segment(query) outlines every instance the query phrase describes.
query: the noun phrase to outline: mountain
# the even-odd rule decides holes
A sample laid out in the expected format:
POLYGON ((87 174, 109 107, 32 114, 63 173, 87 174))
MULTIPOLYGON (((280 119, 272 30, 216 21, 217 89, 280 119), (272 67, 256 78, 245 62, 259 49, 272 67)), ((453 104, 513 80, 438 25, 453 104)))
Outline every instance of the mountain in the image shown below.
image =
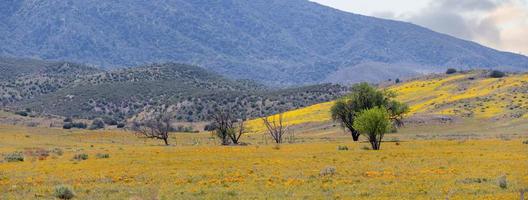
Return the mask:
POLYGON ((0 9, 0 55, 15 57, 30 57, 48 60, 65 60, 99 65, 105 67, 121 67, 168 61, 202 66, 231 78, 256 80, 265 84, 279 86, 327 82, 341 82, 374 81, 406 77, 423 73, 443 71, 447 66, 463 69, 476 68, 500 68, 504 70, 523 71, 528 70, 528 58, 520 55, 497 51, 477 44, 434 32, 425 28, 408 23, 381 19, 344 12, 304 0, 160 0, 156 1, 142 0, 50 0, 44 1, 22 0, 4 0, 0 9))
POLYGON ((302 107, 334 99, 346 93, 347 88, 337 85, 325 84, 283 89, 273 89, 249 80, 232 80, 199 67, 175 63, 155 64, 137 67, 104 71, 99 69, 79 64, 62 62, 47 62, 35 60, 0 58, 0 69, 4 71, 21 72, 0 80, 0 102, 6 107, 14 111, 29 110, 34 115, 57 115, 66 117, 85 118, 109 117, 124 120, 166 105, 170 106, 180 121, 200 121, 207 120, 213 112, 220 108, 229 108, 238 118, 252 118, 271 114, 302 107))
MULTIPOLYGON (((410 112, 407 117, 410 122, 421 123, 431 123, 455 121, 459 119, 473 119, 485 122, 508 122, 518 120, 528 120, 528 73, 511 74, 502 78, 491 78, 488 71, 478 70, 458 73, 451 75, 442 75, 434 74, 417 78, 401 83, 381 87, 395 92, 398 100, 407 103, 410 107, 410 112)), ((284 113, 287 125, 298 125, 312 123, 326 123, 331 122, 330 109, 334 102, 332 101, 290 111, 284 113)), ((254 120, 247 123, 253 128, 263 127, 260 120, 254 120)))

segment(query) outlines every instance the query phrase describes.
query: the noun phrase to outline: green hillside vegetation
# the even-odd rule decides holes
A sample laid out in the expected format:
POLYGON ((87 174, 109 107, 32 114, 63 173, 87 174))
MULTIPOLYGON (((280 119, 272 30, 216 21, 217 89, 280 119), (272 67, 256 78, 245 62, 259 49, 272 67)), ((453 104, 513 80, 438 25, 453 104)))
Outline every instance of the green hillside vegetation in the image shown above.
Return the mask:
POLYGON ((248 80, 230 80, 216 74, 195 66, 171 63, 165 64, 156 64, 134 68, 109 71, 103 71, 80 65, 66 63, 43 68, 45 73, 30 74, 17 77, 14 81, 4 80, 0 91, 3 95, 2 103, 14 111, 28 109, 35 113, 50 115, 58 115, 68 117, 93 119, 99 117, 110 117, 119 120, 125 120, 145 111, 164 105, 169 105, 176 111, 177 119, 181 121, 201 121, 208 120, 208 116, 221 106, 230 108, 240 118, 251 118, 268 115, 335 99, 346 93, 347 88, 338 85, 326 84, 283 89, 272 89, 248 80))
POLYGON ((103 72, 102 70, 97 68, 73 63, 63 62, 50 62, 35 60, 25 59, 0 58, 0 88, 0 103, 4 105, 26 99, 30 99, 37 96, 54 92, 64 87, 68 86, 82 77, 103 72))

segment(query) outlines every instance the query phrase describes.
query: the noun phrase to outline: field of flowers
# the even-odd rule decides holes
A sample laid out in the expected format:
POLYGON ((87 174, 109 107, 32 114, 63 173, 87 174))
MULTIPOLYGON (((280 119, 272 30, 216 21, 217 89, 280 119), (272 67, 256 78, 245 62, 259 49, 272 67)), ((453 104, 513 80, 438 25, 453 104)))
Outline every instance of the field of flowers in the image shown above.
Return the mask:
MULTIPOLYGON (((528 74, 516 74, 510 75, 504 78, 488 78, 485 73, 478 71, 452 75, 437 75, 409 81, 385 88, 398 94, 397 99, 410 105, 411 111, 408 116, 425 114, 440 115, 450 115, 476 119, 514 119, 521 118, 528 119, 528 74)), ((307 123, 314 123, 327 121, 331 120, 329 112, 333 102, 327 102, 296 110, 286 112, 284 118, 287 125, 297 125, 307 123)), ((257 129, 262 126, 262 121, 257 119, 249 122, 250 127, 257 129)))
MULTIPOLYGON (((194 134, 173 134, 170 147, 160 146, 161 142, 137 138, 130 133, 119 131, 68 131, 57 129, 31 128, 0 126, 0 154, 5 155, 18 151, 24 153, 24 162, 0 162, 0 199, 53 199, 54 186, 66 184, 72 186, 78 199, 296 199, 517 199, 521 189, 528 188, 528 146, 521 139, 443 140, 394 140, 383 144, 381 151, 366 150, 367 143, 353 143, 347 138, 307 140, 303 142, 278 146, 264 143, 259 135, 252 134, 243 139, 252 145, 232 147, 221 147, 216 140, 206 133, 194 134), (72 158, 80 154, 87 154, 86 160, 72 158), (338 150, 338 146, 346 146, 349 150, 338 150)), ((399 133, 390 137, 397 138, 407 133, 399 133)))

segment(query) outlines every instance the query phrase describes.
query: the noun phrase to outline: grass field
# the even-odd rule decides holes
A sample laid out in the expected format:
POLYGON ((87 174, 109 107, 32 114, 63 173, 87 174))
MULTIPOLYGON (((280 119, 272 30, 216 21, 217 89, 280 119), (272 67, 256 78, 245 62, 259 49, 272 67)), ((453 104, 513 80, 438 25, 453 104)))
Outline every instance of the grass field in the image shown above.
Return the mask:
POLYGON ((442 139, 423 139, 415 137, 421 133, 429 135, 421 130, 408 128, 397 134, 388 135, 390 142, 383 143, 381 151, 364 150, 368 143, 354 143, 344 134, 339 137, 327 137, 320 135, 299 136, 294 144, 284 144, 278 147, 267 143, 260 134, 251 134, 243 139, 252 145, 233 147, 221 147, 209 133, 193 134, 173 134, 170 147, 161 146, 159 141, 140 139, 130 133, 118 131, 67 131, 58 129, 28 128, 9 126, 0 126, 0 153, 5 155, 15 151, 26 152, 25 162, 0 162, 0 199, 53 199, 54 186, 63 184, 70 185, 75 189, 77 199, 298 199, 447 199, 515 199, 519 197, 519 189, 528 188, 528 144, 522 144, 527 138, 527 134, 513 134, 508 138, 493 137, 442 139), (61 155, 50 152, 50 156, 30 156, 36 149, 47 150, 60 149, 65 152, 61 155), (87 160, 79 161, 72 159, 74 155, 84 153, 89 156, 87 160), (508 186, 501 188, 498 182, 502 179, 506 180, 508 186), (339 145, 348 147, 349 151, 337 151, 339 145), (96 154, 109 154, 109 158, 97 158, 96 154))

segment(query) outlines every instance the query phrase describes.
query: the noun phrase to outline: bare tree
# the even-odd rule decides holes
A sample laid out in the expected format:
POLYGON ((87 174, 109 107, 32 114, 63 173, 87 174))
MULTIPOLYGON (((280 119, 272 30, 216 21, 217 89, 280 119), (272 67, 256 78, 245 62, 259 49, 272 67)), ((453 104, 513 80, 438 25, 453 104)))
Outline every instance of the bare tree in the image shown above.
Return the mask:
POLYGON ((237 127, 233 127, 232 131, 229 132, 229 137, 230 137, 233 144, 240 144, 240 140, 241 136, 245 133, 244 123, 246 122, 243 120, 238 123, 237 127))
POLYGON ((163 140, 168 147, 169 131, 171 130, 172 116, 168 113, 166 109, 159 111, 154 113, 148 118, 141 122, 136 122, 133 128, 136 134, 147 138, 163 140))
POLYGON ((263 117, 262 119, 270 135, 275 141, 278 145, 279 144, 283 142, 283 136, 286 134, 287 128, 283 123, 283 114, 279 114, 277 120, 277 116, 267 117, 263 117))
POLYGON ((238 120, 234 120, 232 116, 229 112, 223 111, 217 111, 212 117, 214 121, 214 132, 221 141, 222 145, 239 144, 241 136, 243 135, 245 130, 244 127, 244 121, 238 122, 238 120))

